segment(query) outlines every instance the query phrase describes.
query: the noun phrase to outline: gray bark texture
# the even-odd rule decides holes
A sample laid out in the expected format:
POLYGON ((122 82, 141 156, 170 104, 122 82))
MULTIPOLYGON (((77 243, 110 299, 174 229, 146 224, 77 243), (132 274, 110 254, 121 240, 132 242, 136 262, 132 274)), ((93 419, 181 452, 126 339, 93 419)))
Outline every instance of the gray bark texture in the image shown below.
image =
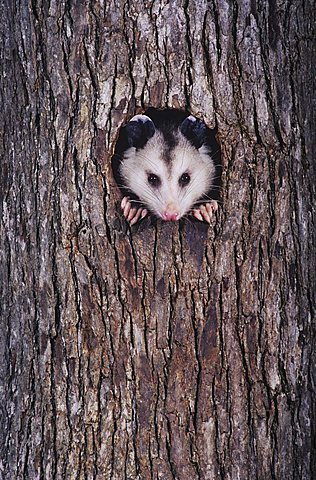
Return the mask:
POLYGON ((0 258, 1 292, 0 479, 211 480, 312 480, 315 476, 315 193, 313 76, 315 8, 312 1, 196 0, 173 1, 1 0, 0 142, 1 244, 0 258), (217 124, 222 158, 221 205, 210 227, 200 222, 152 222, 148 218, 130 230, 119 209, 120 194, 112 177, 111 158, 121 125, 148 107, 187 109, 213 127, 217 124))

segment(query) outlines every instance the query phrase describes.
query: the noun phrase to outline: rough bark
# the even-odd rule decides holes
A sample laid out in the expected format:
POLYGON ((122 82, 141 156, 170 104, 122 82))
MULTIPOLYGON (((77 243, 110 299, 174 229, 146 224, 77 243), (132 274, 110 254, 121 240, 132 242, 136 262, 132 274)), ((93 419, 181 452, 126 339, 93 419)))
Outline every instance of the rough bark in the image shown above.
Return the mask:
POLYGON ((315 393, 314 386, 315 268, 315 173, 313 157, 315 121, 312 117, 314 8, 311 1, 162 1, 1 1, 1 67, 0 84, 1 112, 1 259, 1 375, 0 476, 4 479, 188 479, 275 480, 315 478, 315 393), (109 162, 121 124, 148 106, 188 109, 213 126, 217 123, 223 162, 221 208, 211 228, 199 223, 174 224, 145 221, 131 232, 118 210, 119 193, 114 183, 109 162))

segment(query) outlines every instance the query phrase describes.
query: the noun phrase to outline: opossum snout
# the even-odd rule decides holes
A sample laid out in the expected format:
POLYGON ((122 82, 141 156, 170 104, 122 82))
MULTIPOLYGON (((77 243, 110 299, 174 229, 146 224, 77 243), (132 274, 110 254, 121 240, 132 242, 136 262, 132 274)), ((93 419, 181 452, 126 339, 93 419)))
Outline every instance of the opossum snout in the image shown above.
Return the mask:
POLYGON ((164 211, 162 215, 164 220, 169 221, 177 221, 179 218, 179 213, 171 213, 166 211, 165 213, 164 211))
POLYGON ((171 221, 176 221, 179 219, 180 215, 179 211, 178 211, 177 207, 174 203, 170 203, 166 206, 166 210, 162 213, 162 217, 164 220, 171 221))

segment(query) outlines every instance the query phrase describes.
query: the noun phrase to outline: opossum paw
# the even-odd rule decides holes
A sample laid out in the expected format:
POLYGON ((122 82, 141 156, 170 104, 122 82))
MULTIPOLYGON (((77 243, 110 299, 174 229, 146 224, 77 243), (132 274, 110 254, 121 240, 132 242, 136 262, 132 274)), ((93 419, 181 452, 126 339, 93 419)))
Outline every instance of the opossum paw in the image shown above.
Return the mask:
POLYGON ((193 208, 192 214, 194 217, 200 221, 205 221, 209 223, 211 222, 211 219, 213 215, 213 212, 216 212, 218 208, 218 204, 215 200, 211 200, 210 202, 203 204, 199 205, 199 207, 194 209, 193 208))
POLYGON ((124 216, 131 226, 135 224, 136 224, 139 219, 143 219, 148 213, 147 209, 133 207, 130 201, 129 197, 124 197, 121 202, 121 206, 123 213, 124 216))

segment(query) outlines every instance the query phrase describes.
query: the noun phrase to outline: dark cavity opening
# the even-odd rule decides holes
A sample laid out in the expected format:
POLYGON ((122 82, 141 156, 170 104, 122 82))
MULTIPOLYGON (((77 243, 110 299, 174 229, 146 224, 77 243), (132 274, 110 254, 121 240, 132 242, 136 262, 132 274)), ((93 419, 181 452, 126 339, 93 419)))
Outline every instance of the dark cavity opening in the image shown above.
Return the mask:
MULTIPOLYGON (((136 200, 139 207, 139 199, 131 189, 127 188, 120 173, 120 167, 124 157, 125 152, 132 146, 139 150, 143 147, 146 140, 152 136, 153 132, 149 128, 143 132, 143 136, 139 136, 139 132, 131 130, 127 127, 129 120, 120 130, 118 139, 116 143, 114 154, 112 158, 112 169, 115 180, 120 189, 123 196, 129 196, 131 201, 136 200)), ((191 112, 171 109, 157 110, 159 109, 149 108, 142 115, 148 116, 153 122, 156 128, 162 132, 166 143, 167 147, 171 149, 175 147, 175 138, 172 133, 176 125, 181 126, 186 118, 190 116, 191 112)), ((220 200, 221 174, 222 169, 220 148, 216 138, 217 128, 209 129, 203 121, 204 128, 205 142, 209 147, 214 162, 215 172, 212 189, 209 193, 210 197, 215 200, 220 200)), ((199 136, 197 133, 191 143, 197 142, 196 147, 199 148, 199 136)), ((205 199, 201 199, 201 203, 205 202, 205 199)))

